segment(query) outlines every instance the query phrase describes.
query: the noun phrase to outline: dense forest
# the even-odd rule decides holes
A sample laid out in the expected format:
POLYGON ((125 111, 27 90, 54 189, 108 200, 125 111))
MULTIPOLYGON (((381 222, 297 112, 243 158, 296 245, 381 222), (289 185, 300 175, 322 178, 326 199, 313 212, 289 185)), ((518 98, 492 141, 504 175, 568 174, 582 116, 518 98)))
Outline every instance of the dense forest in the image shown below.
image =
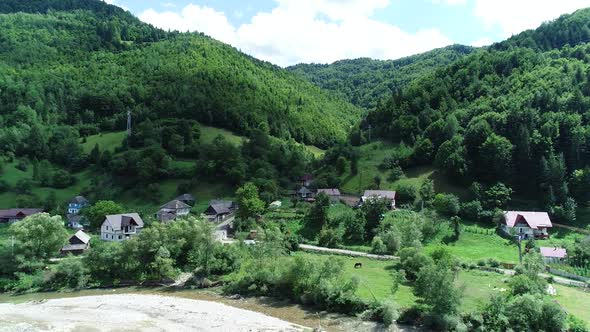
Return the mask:
POLYGON ((392 91, 405 87, 409 82, 430 72, 437 68, 441 68, 474 51, 474 48, 461 45, 454 45, 434 50, 425 53, 394 60, 376 60, 365 58, 338 61, 331 64, 299 64, 286 69, 301 75, 321 88, 335 92, 341 97, 358 106, 368 109, 375 108, 379 101, 391 95, 392 91))
MULTIPOLYGON (((165 117, 189 119, 246 134, 253 128, 262 128, 274 136, 326 147, 345 138, 348 128, 359 118, 360 110, 281 68, 254 59, 229 46, 203 35, 163 31, 140 22, 122 9, 96 1, 40 1, 23 3, 13 1, 1 3, 1 13, 0 64, 0 110, 2 126, 9 131, 17 118, 21 127, 36 124, 44 126, 62 124, 74 126, 82 136, 98 132, 124 128, 127 110, 131 112, 135 122, 165 117), (23 112, 38 115, 37 120, 24 116, 23 112), (31 13, 11 13, 23 10, 31 13)), ((20 127, 17 131, 21 137, 27 135, 27 130, 20 127)))
POLYGON ((536 198, 542 207, 560 211, 574 211, 576 202, 585 204, 589 199, 587 190, 590 183, 590 120, 587 112, 590 105, 590 47, 586 44, 571 46, 585 32, 590 21, 590 10, 586 9, 562 17, 552 23, 545 24, 535 31, 528 31, 505 42, 476 52, 416 80, 396 93, 368 116, 360 128, 371 125, 378 136, 397 142, 403 142, 414 147, 412 155, 401 163, 410 164, 434 164, 457 182, 468 187, 473 180, 488 187, 499 182, 509 185, 519 195, 536 198), (532 40, 538 41, 534 48, 520 47, 532 40), (570 36, 565 39, 552 39, 547 36, 570 36))

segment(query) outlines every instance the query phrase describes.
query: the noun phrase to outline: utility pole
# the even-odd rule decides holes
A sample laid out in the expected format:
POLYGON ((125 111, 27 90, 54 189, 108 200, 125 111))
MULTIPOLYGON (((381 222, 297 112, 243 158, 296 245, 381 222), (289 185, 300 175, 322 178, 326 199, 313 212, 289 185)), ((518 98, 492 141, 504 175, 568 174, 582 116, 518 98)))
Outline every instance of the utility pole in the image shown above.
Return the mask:
POLYGON ((521 235, 519 235, 521 234, 517 235, 517 242, 519 254, 519 263, 522 264, 522 256, 521 239, 521 235))
POLYGON ((130 136, 131 134, 131 112, 129 111, 127 111, 127 135, 130 136))

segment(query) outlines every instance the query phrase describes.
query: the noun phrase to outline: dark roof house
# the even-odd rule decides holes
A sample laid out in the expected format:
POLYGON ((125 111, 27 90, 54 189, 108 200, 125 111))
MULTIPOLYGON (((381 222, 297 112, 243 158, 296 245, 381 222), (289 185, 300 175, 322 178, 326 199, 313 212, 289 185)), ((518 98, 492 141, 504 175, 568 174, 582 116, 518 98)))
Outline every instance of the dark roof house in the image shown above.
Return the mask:
POLYGON ((80 254, 89 248, 90 244, 90 236, 81 230, 80 230, 70 237, 67 244, 61 249, 61 254, 66 254, 70 253, 76 255, 80 254))
POLYGON ((191 206, 179 200, 175 199, 161 206, 160 209, 176 210, 183 209, 189 209, 192 207, 191 206))
POLYGON ((195 201, 196 201, 193 195, 186 193, 175 198, 175 199, 184 203, 191 206, 194 205, 195 201))
POLYGON ((141 218, 137 213, 125 213, 127 214, 107 215, 105 221, 108 221, 113 229, 114 231, 119 231, 126 227, 133 225, 133 226, 142 227, 144 226, 143 220, 141 218))
POLYGON ((4 209, 0 210, 0 223, 7 222, 12 222, 24 219, 26 217, 34 214, 43 212, 43 209, 37 208, 13 208, 9 209, 4 209))
POLYGON ((211 219, 217 221, 222 221, 228 215, 234 212, 237 208, 237 204, 233 201, 219 200, 211 200, 209 205, 207 209, 205 210, 205 214, 211 219))
POLYGON ((69 204, 75 204, 88 205, 89 203, 89 201, 83 196, 79 195, 77 196, 76 196, 69 201, 69 204))

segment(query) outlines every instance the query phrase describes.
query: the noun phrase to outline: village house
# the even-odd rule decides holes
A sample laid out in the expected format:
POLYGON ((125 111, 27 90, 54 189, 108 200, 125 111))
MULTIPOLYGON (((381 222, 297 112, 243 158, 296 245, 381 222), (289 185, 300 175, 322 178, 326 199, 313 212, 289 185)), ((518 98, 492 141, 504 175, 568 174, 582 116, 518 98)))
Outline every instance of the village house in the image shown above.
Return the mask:
POLYGON ((220 200, 211 200, 209 205, 204 214, 205 214, 208 220, 215 222, 221 222, 232 216, 237 209, 238 208, 236 203, 232 201, 220 200))
POLYGON ((186 193, 175 198, 175 200, 181 201, 182 202, 192 207, 193 206, 194 206, 196 200, 195 199, 193 195, 186 193))
POLYGON ((562 248, 554 247, 540 247, 539 249, 545 263, 550 264, 556 264, 563 263, 567 258, 567 253, 566 249, 562 248))
POLYGON ((172 221, 179 217, 185 217, 190 213, 191 207, 187 204, 179 200, 175 199, 161 206, 159 211, 156 213, 156 217, 159 221, 164 222, 172 221))
POLYGON ((68 204, 67 211, 68 214, 79 214, 79 213, 81 209, 90 205, 89 201, 84 197, 79 195, 71 199, 68 204))
POLYGON ((522 239, 528 239, 532 238, 539 239, 545 239, 549 237, 548 228, 552 228, 552 224, 547 212, 517 211, 505 211, 503 220, 500 226, 505 233, 509 235, 518 235, 522 239))
POLYGON ((341 195, 339 189, 331 188, 327 189, 317 189, 317 191, 316 195, 318 195, 321 193, 323 193, 327 195, 330 199, 331 203, 337 203, 340 201, 341 197, 341 195))
POLYGON ((306 201, 313 201, 313 192, 307 188, 308 187, 302 186, 296 193, 297 197, 301 200, 306 201))
POLYGON ((85 224, 88 224, 88 220, 84 216, 77 214, 68 214, 67 216, 66 214, 67 223, 68 227, 74 229, 83 229, 85 224))
POLYGON ((124 214, 107 215, 101 226, 101 239, 105 241, 124 241, 137 234, 140 233, 144 225, 144 223, 140 216, 136 213, 128 213, 124 214))
POLYGON ((369 200, 376 199, 382 199, 386 201, 387 201, 389 210, 390 209, 394 209, 395 207, 396 202, 395 200, 396 196, 396 192, 394 191, 380 190, 366 190, 361 198, 361 204, 369 200))
POLYGON ((0 223, 10 223, 18 221, 23 219, 29 216, 34 214, 43 212, 43 209, 37 208, 13 208, 9 209, 0 209, 0 223))
POLYGON ((90 247, 90 236, 81 230, 80 230, 70 237, 67 244, 61 249, 61 254, 64 255, 70 254, 77 255, 81 254, 90 247))

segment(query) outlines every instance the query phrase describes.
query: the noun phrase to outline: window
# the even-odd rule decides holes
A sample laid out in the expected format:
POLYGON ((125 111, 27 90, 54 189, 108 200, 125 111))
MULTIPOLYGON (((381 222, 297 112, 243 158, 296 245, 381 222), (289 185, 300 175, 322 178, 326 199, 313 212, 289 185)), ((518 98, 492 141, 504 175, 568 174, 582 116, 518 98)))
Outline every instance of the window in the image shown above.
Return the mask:
POLYGON ((122 239, 122 235, 119 235, 118 238, 120 241, 122 239))

